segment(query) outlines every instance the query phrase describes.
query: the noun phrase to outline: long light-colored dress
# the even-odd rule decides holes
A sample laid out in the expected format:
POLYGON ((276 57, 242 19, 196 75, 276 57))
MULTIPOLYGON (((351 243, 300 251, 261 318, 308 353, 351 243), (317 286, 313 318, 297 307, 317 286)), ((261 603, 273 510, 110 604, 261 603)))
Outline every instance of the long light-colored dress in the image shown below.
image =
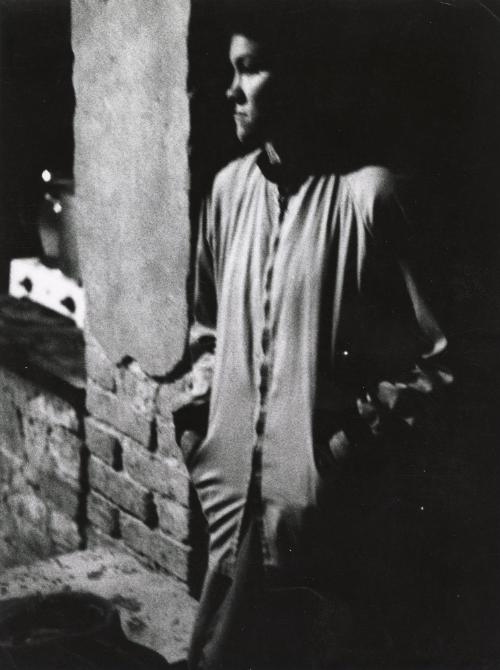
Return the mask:
POLYGON ((321 528, 330 513, 338 515, 334 494, 339 482, 338 466, 352 461, 367 462, 397 448, 398 437, 420 430, 438 396, 454 380, 444 362, 448 342, 424 294, 413 262, 410 239, 414 232, 398 200, 392 175, 382 167, 367 167, 348 174, 312 173, 288 185, 276 183, 266 169, 264 155, 257 151, 231 163, 216 176, 211 195, 203 205, 197 256, 194 313, 191 342, 197 358, 194 364, 193 403, 210 402, 208 432, 188 457, 189 470, 209 526, 209 581, 214 574, 232 575, 242 536, 242 522, 250 490, 257 500, 251 512, 259 528, 264 566, 292 576, 316 570, 318 557, 333 554, 322 550, 321 528))

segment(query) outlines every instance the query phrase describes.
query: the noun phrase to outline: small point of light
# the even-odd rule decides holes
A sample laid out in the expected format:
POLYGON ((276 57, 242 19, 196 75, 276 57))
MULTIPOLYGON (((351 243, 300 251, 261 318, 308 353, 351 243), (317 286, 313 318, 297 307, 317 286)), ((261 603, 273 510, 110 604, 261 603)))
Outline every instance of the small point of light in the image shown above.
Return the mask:
POLYGON ((55 202, 53 206, 53 209, 54 213, 59 214, 62 212, 62 206, 60 202, 55 202))
POLYGON ((420 511, 424 511, 424 506, 421 506, 420 509, 420 511))
POLYGON ((460 597, 460 594, 456 594, 456 596, 459 600, 460 597))
POLYGON ((41 176, 43 181, 46 183, 50 182, 52 178, 52 175, 50 171, 46 169, 42 172, 41 176))
POLYGON ((345 349, 342 353, 343 356, 347 357, 349 354, 350 353, 346 350, 345 349))

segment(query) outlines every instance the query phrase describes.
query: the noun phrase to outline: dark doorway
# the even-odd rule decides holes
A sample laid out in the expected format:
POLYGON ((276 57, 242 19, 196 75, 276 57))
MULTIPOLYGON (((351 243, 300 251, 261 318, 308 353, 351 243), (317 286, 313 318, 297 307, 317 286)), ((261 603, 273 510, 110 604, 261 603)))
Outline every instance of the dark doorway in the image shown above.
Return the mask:
POLYGON ((74 97, 71 79, 72 73, 71 26, 70 0, 0 0, 1 82, 0 138, 1 148, 0 166, 2 189, 0 205, 0 290, 5 291, 7 287, 9 260, 14 257, 40 255, 40 244, 35 224, 40 211, 45 185, 41 177, 42 171, 47 170, 61 178, 71 179, 73 167, 73 126, 74 97))

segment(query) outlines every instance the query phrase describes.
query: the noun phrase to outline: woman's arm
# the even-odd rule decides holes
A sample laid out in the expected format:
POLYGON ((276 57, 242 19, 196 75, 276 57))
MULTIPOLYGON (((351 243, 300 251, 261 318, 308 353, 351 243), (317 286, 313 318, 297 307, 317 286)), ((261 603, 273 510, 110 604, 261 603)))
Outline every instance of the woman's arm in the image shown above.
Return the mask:
POLYGON ((191 357, 191 368, 187 380, 187 392, 182 405, 174 413, 174 419, 178 440, 187 461, 192 451, 203 439, 207 431, 212 378, 215 355, 217 308, 212 240, 209 227, 210 202, 208 198, 202 205, 195 265, 195 281, 193 301, 193 320, 189 332, 189 346, 191 357))
POLYGON ((432 284, 430 270, 418 249, 418 228, 410 223, 399 201, 394 182, 388 173, 384 171, 378 192, 368 205, 362 202, 359 209, 371 236, 370 258, 365 288, 374 326, 363 334, 363 359, 370 371, 353 407, 345 412, 338 423, 342 427, 331 436, 329 443, 331 453, 337 462, 347 462, 360 459, 364 462, 386 456, 389 450, 401 448, 415 441, 430 443, 446 422, 449 403, 449 393, 455 379, 449 367, 448 341, 430 298, 428 289, 432 284))

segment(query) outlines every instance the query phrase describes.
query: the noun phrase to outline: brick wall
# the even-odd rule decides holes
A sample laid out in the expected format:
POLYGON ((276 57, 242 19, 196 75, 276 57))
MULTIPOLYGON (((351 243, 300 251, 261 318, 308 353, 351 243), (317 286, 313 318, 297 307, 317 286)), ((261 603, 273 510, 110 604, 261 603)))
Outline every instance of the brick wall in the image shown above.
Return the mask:
POLYGON ((117 366, 111 363, 97 342, 88 334, 86 352, 88 380, 86 408, 82 397, 78 403, 48 390, 42 383, 32 381, 4 367, 0 367, 0 487, 2 506, 0 521, 0 566, 14 565, 82 548, 111 544, 132 553, 145 563, 166 571, 189 584, 195 593, 204 568, 205 538, 202 519, 175 436, 172 411, 184 401, 187 378, 173 383, 161 382, 146 375, 134 360, 127 359, 117 366))
POLYGON ((72 403, 14 372, 0 366, 0 490, 2 511, 0 517, 0 565, 14 565, 81 548, 85 543, 84 513, 85 509, 85 494, 82 485, 82 465, 85 461, 85 448, 83 442, 83 403, 72 403))
POLYGON ((89 334, 87 338, 87 407, 89 414, 85 421, 86 442, 89 452, 88 470, 87 535, 90 547, 112 542, 132 552, 145 562, 165 570, 186 582, 195 590, 203 570, 205 537, 196 499, 175 436, 172 411, 184 401, 186 379, 171 383, 156 380, 144 373, 136 362, 128 358, 117 366, 110 361, 96 340, 89 334))

